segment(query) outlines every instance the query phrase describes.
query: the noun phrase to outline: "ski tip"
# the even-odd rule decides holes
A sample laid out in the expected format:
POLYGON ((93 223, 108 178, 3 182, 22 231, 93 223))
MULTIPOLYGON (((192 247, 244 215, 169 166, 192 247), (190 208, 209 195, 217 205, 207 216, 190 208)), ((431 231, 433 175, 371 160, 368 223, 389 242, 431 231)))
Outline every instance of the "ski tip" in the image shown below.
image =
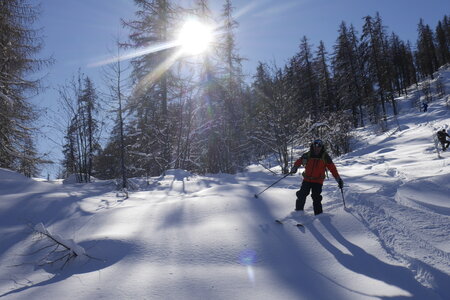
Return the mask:
POLYGON ((304 227, 304 225, 300 223, 298 223, 294 226, 300 227, 304 227))
POLYGON ((282 221, 281 221, 277 219, 274 221, 279 224, 283 224, 282 221))
POLYGON ((253 196, 256 198, 258 198, 258 195, 256 194, 253 196))

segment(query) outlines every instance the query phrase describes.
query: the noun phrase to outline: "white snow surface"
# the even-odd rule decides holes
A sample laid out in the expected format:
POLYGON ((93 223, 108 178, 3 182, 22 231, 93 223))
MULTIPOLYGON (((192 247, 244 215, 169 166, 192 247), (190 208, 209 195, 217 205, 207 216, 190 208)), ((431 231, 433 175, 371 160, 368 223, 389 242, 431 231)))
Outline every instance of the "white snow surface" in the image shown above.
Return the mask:
MULTIPOLYGON (((28 179, 9 170, 0 169, 0 299, 315 299, 450 299, 450 151, 438 154, 434 139, 435 131, 450 124, 450 111, 444 96, 431 102, 427 114, 418 110, 419 92, 411 90, 409 96, 399 98, 400 114, 397 121, 391 120, 390 131, 382 133, 368 127, 357 131, 354 140, 355 151, 334 159, 344 182, 345 209, 340 191, 332 178, 325 181, 323 192, 324 215, 313 216, 311 199, 307 198, 306 213, 290 218, 295 202, 295 193, 301 182, 300 172, 284 179, 257 197, 253 197, 281 177, 255 165, 248 167, 246 172, 234 175, 225 174, 198 176, 182 170, 171 170, 159 177, 132 180, 141 190, 129 192, 129 199, 122 198, 111 181, 98 181, 87 184, 64 184, 28 179), (71 242, 74 248, 83 249, 89 257, 77 257, 63 267, 50 265, 39 267, 35 262, 51 250, 35 252, 38 242, 32 228, 41 223, 38 227, 71 242), (283 226, 273 221, 278 218, 287 218, 283 226), (304 227, 292 226, 297 222, 304 223, 304 227)), ((441 71, 441 76, 450 92, 450 71, 441 71)))

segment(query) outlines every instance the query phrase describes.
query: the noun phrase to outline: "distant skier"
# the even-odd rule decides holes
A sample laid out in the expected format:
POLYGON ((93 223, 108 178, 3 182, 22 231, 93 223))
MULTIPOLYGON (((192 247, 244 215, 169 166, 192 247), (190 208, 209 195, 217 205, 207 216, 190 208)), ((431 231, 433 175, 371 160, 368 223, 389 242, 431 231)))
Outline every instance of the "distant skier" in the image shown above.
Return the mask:
POLYGON ((323 183, 325 178, 325 172, 328 168, 338 183, 339 188, 343 189, 343 182, 330 156, 326 152, 323 142, 319 138, 310 145, 310 151, 303 154, 294 164, 290 172, 291 174, 295 174, 300 166, 305 166, 305 171, 302 173, 303 179, 300 190, 296 192, 297 198, 295 208, 296 211, 303 211, 305 206, 306 198, 312 190, 313 207, 315 215, 321 214, 323 211, 321 202, 323 197, 321 195, 323 183))
POLYGON ((429 105, 425 102, 424 101, 422 105, 423 111, 423 112, 427 112, 428 106, 429 105))
POLYGON ((437 135, 438 139, 441 144, 443 149, 442 150, 444 151, 449 147, 450 143, 450 141, 447 141, 446 137, 450 137, 448 133, 447 134, 445 129, 443 129, 439 131, 438 130, 437 135))

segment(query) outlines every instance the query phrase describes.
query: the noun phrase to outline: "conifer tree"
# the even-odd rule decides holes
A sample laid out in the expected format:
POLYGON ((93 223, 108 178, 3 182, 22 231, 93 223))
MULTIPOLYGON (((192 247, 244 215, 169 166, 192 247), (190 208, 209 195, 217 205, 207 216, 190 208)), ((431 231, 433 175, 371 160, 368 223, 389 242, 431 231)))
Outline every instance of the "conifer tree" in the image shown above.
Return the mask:
POLYGON ((223 76, 225 92, 225 108, 224 113, 226 117, 227 146, 230 154, 230 165, 229 170, 234 172, 240 168, 244 163, 246 159, 246 142, 248 138, 246 137, 243 123, 244 119, 242 107, 243 89, 244 84, 242 70, 242 62, 243 58, 238 54, 235 39, 235 31, 238 25, 232 14, 234 9, 230 0, 226 0, 223 9, 222 16, 224 32, 221 43, 222 48, 221 55, 225 70, 223 76))
MULTIPOLYGON (((203 173, 212 172, 210 173, 226 172, 226 167, 229 162, 229 149, 226 143, 226 135, 224 135, 225 119, 223 114, 224 108, 224 88, 221 84, 219 75, 217 71, 219 64, 218 58, 213 56, 219 48, 215 47, 200 55, 199 77, 198 78, 199 86, 194 97, 197 98, 198 112, 195 119, 194 124, 191 154, 193 162, 195 161, 197 171, 203 173)), ((214 23, 212 13, 209 7, 209 1, 205 0, 197 0, 195 4, 195 9, 197 17, 203 22, 207 24, 214 23)))
POLYGON ((318 93, 319 103, 323 104, 324 111, 336 111, 337 107, 336 108, 335 90, 329 69, 328 64, 327 52, 324 44, 321 40, 316 53, 316 57, 314 61, 314 69, 316 73, 316 77, 318 81, 318 93))
POLYGON ((362 44, 364 59, 367 63, 368 74, 374 85, 376 87, 375 92, 377 96, 379 105, 381 106, 382 112, 383 123, 381 123, 382 128, 386 130, 387 120, 387 111, 386 104, 391 100, 394 116, 398 114, 396 102, 394 97, 391 58, 387 36, 381 18, 378 12, 375 17, 367 16, 365 18, 365 23, 363 27, 362 44))
POLYGON ((0 167, 13 169, 24 172, 28 175, 34 175, 37 164, 41 162, 32 146, 32 139, 33 123, 37 118, 35 108, 30 104, 29 99, 41 90, 40 79, 32 79, 33 75, 44 67, 52 63, 52 59, 40 59, 35 57, 42 47, 43 43, 39 31, 32 27, 39 15, 38 8, 26 0, 8 0, 0 2, 0 167), (28 171, 19 166, 26 166, 28 171))
POLYGON ((394 77, 395 78, 394 83, 399 97, 406 88, 403 83, 404 81, 405 68, 402 44, 398 36, 392 32, 390 42, 392 58, 394 77))
POLYGON ((334 49, 333 60, 334 80, 337 87, 337 108, 338 110, 351 108, 352 112, 354 128, 364 124, 363 121, 362 94, 364 81, 363 76, 363 70, 361 66, 359 48, 356 35, 352 25, 349 30, 345 22, 342 22, 339 29, 339 34, 334 49))
POLYGON ((294 57, 295 65, 295 71, 299 90, 299 94, 301 98, 301 104, 305 115, 309 114, 312 119, 317 119, 318 115, 323 109, 323 103, 318 103, 318 82, 313 67, 313 57, 310 45, 306 36, 302 37, 299 47, 299 52, 294 57))
MULTIPOLYGON (((130 122, 134 128, 134 134, 138 137, 130 153, 134 155, 136 175, 157 175, 169 168, 171 161, 170 123, 168 117, 168 101, 171 96, 171 84, 176 81, 173 77, 169 61, 174 50, 168 49, 159 51, 151 51, 135 58, 131 61, 133 68, 132 75, 134 86, 134 93, 131 98, 128 108, 134 119, 130 122)), ((169 42, 174 38, 173 26, 176 16, 172 1, 166 0, 134 0, 135 4, 138 8, 135 20, 123 21, 124 26, 130 29, 129 43, 123 43, 124 47, 130 48, 157 47, 169 42)))
POLYGON ((405 58, 407 65, 407 71, 406 71, 408 75, 407 78, 408 78, 408 82, 407 86, 414 84, 418 85, 417 71, 417 67, 414 61, 414 54, 412 49, 411 44, 408 40, 406 44, 405 54, 405 58))
POLYGON ((434 36, 432 31, 429 26, 423 23, 423 19, 420 19, 418 26, 418 34, 417 47, 416 58, 419 72, 421 73, 423 77, 429 76, 433 79, 434 78, 433 73, 437 70, 438 66, 438 62, 434 42, 434 36))
MULTIPOLYGON (((439 64, 440 66, 450 62, 450 36, 447 36, 446 31, 446 27, 450 27, 450 24, 443 22, 439 21, 437 26, 436 29, 436 43, 437 47, 436 47, 439 64)), ((447 29, 447 32, 450 32, 450 29, 447 29)))

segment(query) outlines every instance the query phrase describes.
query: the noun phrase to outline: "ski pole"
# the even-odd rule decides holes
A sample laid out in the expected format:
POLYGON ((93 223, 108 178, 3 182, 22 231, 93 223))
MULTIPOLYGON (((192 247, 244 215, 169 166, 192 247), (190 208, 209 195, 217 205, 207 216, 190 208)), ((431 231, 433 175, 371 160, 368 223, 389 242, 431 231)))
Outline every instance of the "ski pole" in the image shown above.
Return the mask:
POLYGON ((284 176, 273 183, 262 191, 261 192, 254 195, 255 198, 258 198, 258 195, 262 194, 264 192, 268 189, 270 188, 280 181, 292 173, 289 173, 285 175, 284 176))
POLYGON ((345 208, 346 208, 345 201, 344 197, 343 188, 340 188, 342 196, 344 207, 345 208))

